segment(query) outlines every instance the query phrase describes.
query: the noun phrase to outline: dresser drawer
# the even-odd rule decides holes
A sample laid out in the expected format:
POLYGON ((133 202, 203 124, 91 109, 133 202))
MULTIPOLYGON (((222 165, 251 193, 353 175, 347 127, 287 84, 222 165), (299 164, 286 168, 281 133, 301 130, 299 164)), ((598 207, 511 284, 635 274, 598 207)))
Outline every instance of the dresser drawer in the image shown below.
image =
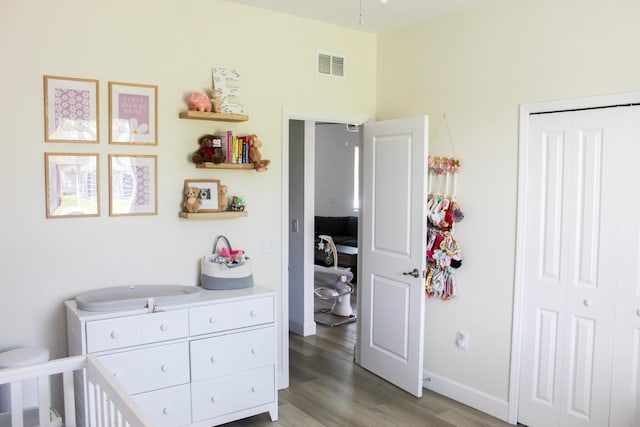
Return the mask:
POLYGON ((87 342, 87 352, 91 353, 149 343, 179 338, 188 336, 188 311, 184 310, 151 313, 135 316, 87 322, 86 326, 87 342))
POLYGON ((194 423, 200 421, 275 401, 275 369, 273 365, 222 377, 198 382, 191 383, 192 415, 194 423))
POLYGON ((274 320, 274 303, 273 296, 253 299, 216 304, 209 306, 190 309, 189 320, 189 329, 191 335, 196 335, 222 331, 257 325, 272 323, 274 320))
POLYGON ((275 332, 274 327, 267 328, 193 341, 190 343, 191 355, 191 375, 192 381, 198 381, 219 376, 256 368, 262 366, 275 364, 275 332))
POLYGON ((112 354, 98 357, 105 367, 118 381, 128 394, 134 394, 189 383, 190 379, 189 370, 189 353, 188 342, 180 343, 112 354))
POLYGON ((150 417, 158 427, 172 427, 183 426, 191 424, 191 410, 190 387, 188 383, 183 385, 154 391, 131 396, 150 417))

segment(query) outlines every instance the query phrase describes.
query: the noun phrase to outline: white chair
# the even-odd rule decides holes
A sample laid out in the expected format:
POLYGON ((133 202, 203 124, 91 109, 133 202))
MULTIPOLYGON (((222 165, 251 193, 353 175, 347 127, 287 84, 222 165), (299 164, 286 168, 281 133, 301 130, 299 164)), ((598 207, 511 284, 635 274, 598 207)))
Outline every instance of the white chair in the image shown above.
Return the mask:
POLYGON ((354 290, 354 286, 350 283, 353 279, 353 272, 348 269, 338 267, 338 256, 335 245, 332 238, 326 235, 320 235, 319 249, 323 249, 328 245, 328 253, 333 256, 333 267, 327 267, 319 265, 314 265, 314 281, 317 286, 314 291, 315 295, 324 300, 332 300, 334 301, 331 309, 324 309, 316 310, 315 313, 330 313, 341 318, 328 320, 320 316, 315 316, 315 322, 332 327, 356 321, 356 317, 353 312, 350 301, 351 294, 354 290))

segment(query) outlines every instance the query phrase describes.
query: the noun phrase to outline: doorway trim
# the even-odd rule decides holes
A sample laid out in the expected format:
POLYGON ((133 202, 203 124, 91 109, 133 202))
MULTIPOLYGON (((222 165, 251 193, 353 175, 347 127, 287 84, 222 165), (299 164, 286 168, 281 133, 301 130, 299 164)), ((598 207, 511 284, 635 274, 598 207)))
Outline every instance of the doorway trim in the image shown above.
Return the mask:
POLYGON ((517 220, 516 235, 512 332, 511 349, 511 361, 509 385, 508 416, 508 422, 516 425, 518 417, 521 348, 522 340, 522 316, 524 312, 524 239, 527 222, 527 210, 525 192, 526 187, 527 165, 529 142, 530 115, 537 113, 568 110, 597 108, 608 106, 620 106, 640 102, 640 92, 623 93, 523 104, 519 108, 518 170, 517 220))
MULTIPOLYGON (((281 331, 282 341, 281 346, 282 364, 278 380, 278 389, 289 387, 289 291, 289 250, 288 246, 289 238, 289 132, 289 120, 299 120, 319 122, 347 123, 363 123, 372 121, 376 118, 372 115, 329 112, 323 112, 283 107, 282 112, 282 150, 281 154, 282 162, 281 170, 282 178, 281 184, 282 202, 281 228, 282 232, 281 239, 282 244, 281 248, 282 260, 281 269, 282 273, 281 302, 281 331)), ((311 288, 308 292, 314 292, 311 288)))

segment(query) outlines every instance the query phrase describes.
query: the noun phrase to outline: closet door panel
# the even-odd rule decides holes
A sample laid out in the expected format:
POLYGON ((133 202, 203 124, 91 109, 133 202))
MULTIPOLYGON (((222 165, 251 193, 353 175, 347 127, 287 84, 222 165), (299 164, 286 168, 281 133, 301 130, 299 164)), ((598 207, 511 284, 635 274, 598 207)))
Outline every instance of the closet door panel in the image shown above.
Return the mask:
POLYGON ((612 403, 610 426, 638 426, 640 421, 640 213, 640 194, 635 188, 640 181, 640 168, 637 163, 640 158, 640 107, 626 107, 623 112, 624 116, 623 147, 618 155, 619 169, 625 171, 625 176, 620 185, 629 189, 618 202, 618 221, 621 225, 621 232, 613 238, 619 246, 618 252, 620 276, 617 297, 615 337, 615 353, 614 358, 611 399, 612 403))

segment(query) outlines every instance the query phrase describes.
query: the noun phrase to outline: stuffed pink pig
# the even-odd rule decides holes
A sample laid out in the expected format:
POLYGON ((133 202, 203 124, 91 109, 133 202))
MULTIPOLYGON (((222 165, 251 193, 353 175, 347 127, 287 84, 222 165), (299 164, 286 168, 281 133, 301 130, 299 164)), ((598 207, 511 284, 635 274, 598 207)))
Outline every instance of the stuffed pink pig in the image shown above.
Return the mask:
POLYGON ((212 108, 212 104, 210 99, 205 93, 199 92, 193 92, 189 98, 190 110, 197 111, 204 112, 202 111, 211 112, 212 108))

